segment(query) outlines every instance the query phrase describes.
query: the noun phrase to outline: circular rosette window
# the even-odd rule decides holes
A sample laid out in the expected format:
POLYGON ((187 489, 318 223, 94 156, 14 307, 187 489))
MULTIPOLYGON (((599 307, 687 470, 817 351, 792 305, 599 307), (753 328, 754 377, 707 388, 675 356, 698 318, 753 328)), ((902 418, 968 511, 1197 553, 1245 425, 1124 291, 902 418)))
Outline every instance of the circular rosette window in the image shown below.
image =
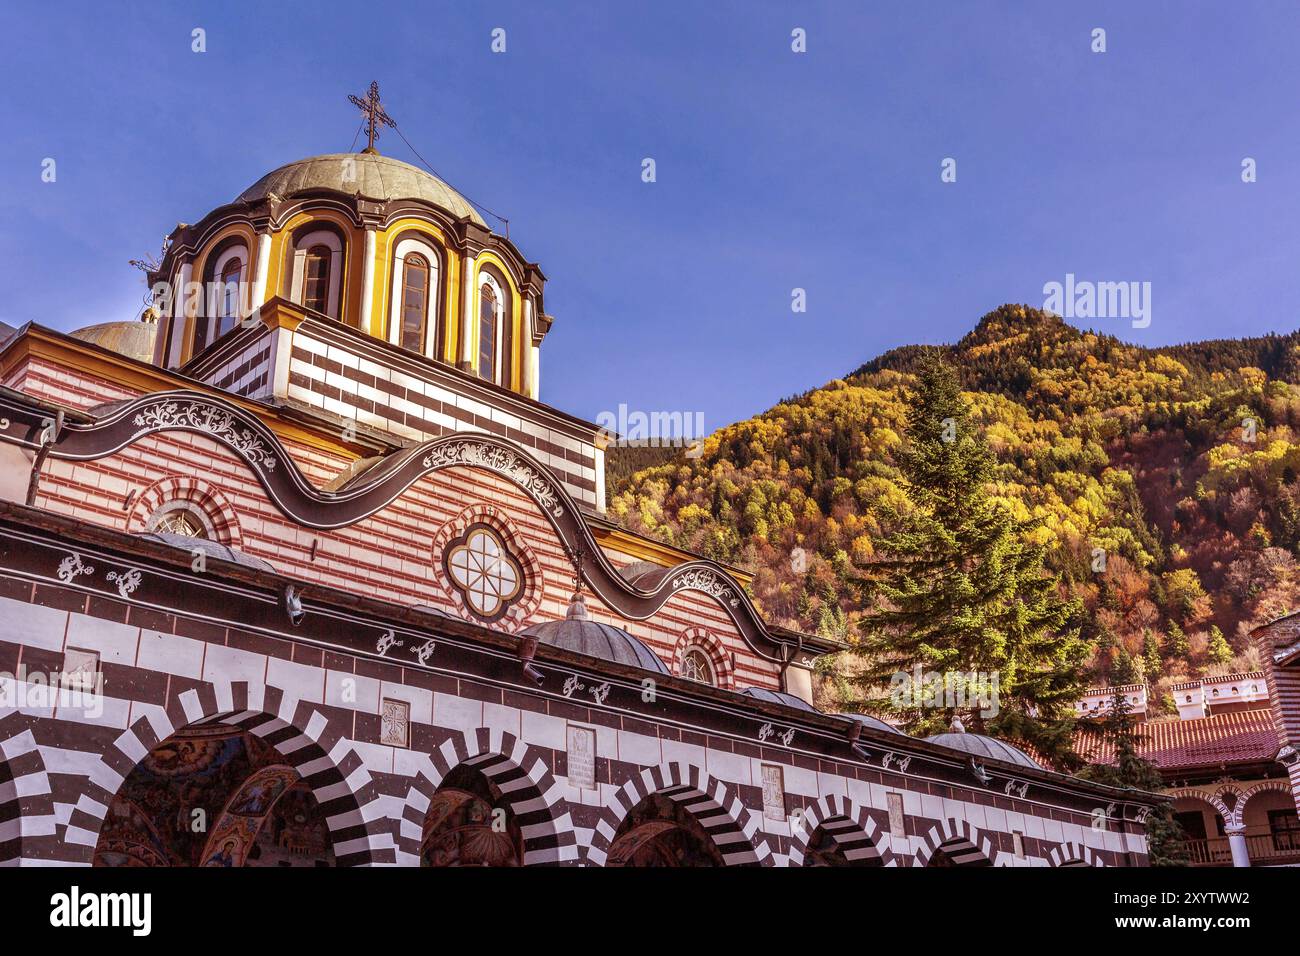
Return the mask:
POLYGON ((499 620, 522 593, 524 581, 521 566, 495 531, 485 524, 474 524, 467 528, 462 536, 451 541, 444 551, 444 565, 448 577, 474 615, 486 621, 499 620))

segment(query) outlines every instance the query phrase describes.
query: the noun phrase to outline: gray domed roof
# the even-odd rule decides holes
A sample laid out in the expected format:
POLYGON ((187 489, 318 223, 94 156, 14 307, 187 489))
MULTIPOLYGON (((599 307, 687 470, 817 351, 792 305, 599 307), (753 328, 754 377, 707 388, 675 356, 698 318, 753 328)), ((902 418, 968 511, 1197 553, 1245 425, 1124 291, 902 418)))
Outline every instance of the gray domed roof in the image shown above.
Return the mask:
POLYGON ((995 759, 1021 766, 1044 770, 1043 767, 1018 748, 997 739, 983 735, 965 732, 948 732, 930 736, 926 741, 952 749, 962 751, 974 757, 995 759))
POLYGON ((891 725, 884 721, 869 715, 860 713, 842 713, 835 715, 848 719, 856 721, 867 728, 884 731, 905 736, 905 732, 891 725))
POLYGON ((141 533, 138 537, 159 542, 189 551, 198 550, 213 558, 260 570, 274 572, 274 567, 268 562, 260 558, 249 555, 210 539, 169 532, 154 531, 141 533))
POLYGON ((635 561, 619 569, 620 575, 628 582, 636 586, 641 579, 649 577, 652 585, 662 576, 666 569, 659 565, 646 561, 635 561))
POLYGON ((314 189, 327 189, 380 201, 411 199, 424 201, 441 208, 457 217, 468 217, 480 225, 486 226, 482 218, 465 197, 434 175, 407 163, 375 153, 360 152, 321 155, 289 163, 265 175, 237 197, 236 202, 257 203, 272 193, 284 198, 314 189))
POLYGON ((144 362, 152 362, 158 325, 154 322, 134 321, 118 321, 89 326, 69 332, 69 336, 144 362))
POLYGON ((459 619, 452 614, 441 608, 431 605, 421 604, 412 606, 412 610, 431 616, 455 620, 459 619))
POLYGON ((755 687, 746 687, 739 692, 743 695, 767 702, 816 713, 816 709, 806 701, 792 694, 755 687))
POLYGON ((524 630, 521 634, 538 638, 540 643, 618 663, 668 675, 668 669, 656 654, 642 642, 625 630, 589 619, 582 594, 575 594, 565 619, 535 624, 524 630))

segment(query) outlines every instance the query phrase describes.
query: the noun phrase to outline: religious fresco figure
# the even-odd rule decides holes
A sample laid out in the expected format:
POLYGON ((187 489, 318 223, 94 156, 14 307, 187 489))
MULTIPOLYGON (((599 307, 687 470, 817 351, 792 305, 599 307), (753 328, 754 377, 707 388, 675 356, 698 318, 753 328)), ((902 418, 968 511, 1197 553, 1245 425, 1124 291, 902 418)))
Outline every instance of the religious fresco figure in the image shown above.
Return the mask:
POLYGON ((228 868, 234 866, 234 853, 236 845, 234 841, 226 841, 220 850, 212 855, 203 865, 209 867, 215 866, 228 868))

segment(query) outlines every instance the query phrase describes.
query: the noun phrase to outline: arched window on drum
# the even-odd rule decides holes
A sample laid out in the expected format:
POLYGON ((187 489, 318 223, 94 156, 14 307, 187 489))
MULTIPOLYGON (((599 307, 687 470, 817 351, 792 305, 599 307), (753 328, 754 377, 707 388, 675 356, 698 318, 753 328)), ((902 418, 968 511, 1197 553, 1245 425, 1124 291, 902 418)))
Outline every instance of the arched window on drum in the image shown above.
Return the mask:
POLYGON ((393 248, 391 264, 391 284, 387 336, 389 342, 425 356, 442 359, 443 344, 438 304, 439 294, 440 257, 435 247, 423 237, 408 235, 398 240, 393 248))
POLYGON ((479 296, 477 373, 480 378, 508 387, 512 385, 513 358, 512 311, 509 295, 509 287, 504 278, 493 269, 483 269, 479 275, 479 296))

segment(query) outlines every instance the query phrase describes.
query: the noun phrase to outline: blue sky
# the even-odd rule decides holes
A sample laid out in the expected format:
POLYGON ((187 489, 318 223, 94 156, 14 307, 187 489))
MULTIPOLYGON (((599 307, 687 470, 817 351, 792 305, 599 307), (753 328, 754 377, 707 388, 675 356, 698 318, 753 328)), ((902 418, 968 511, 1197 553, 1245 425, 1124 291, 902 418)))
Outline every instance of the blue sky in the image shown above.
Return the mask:
MULTIPOLYGON (((1152 325, 1139 331, 1121 318, 1088 323, 1146 344, 1295 330, 1300 289, 1300 60, 1300 5, 1293 3, 706 3, 358 3, 264 4, 233 2, 75 4, 6 2, 1 10, 0 276, 6 291, 0 319, 69 328, 134 316, 144 285, 127 260, 155 250, 176 221, 195 221, 282 162, 350 147, 359 119, 345 98, 378 79, 386 106, 421 153, 459 190, 510 218, 512 239, 548 273, 547 306, 557 321, 543 348, 543 400, 587 418, 615 408, 701 412, 709 429, 757 412, 898 344, 953 341, 1002 301, 1041 304, 1046 281, 1150 281, 1152 325), (490 52, 492 28, 507 29, 507 53, 490 52), (807 30, 807 54, 790 51, 792 28, 807 30), (207 30, 207 53, 190 52, 192 28, 207 30), (944 157, 957 159, 957 183, 939 181, 944 157), (58 182, 41 183, 43 158, 57 159, 58 182), (1242 158, 1257 160, 1258 182, 1241 182, 1242 158), (656 159, 657 183, 641 182, 642 158, 656 159), (1107 52, 1090 52, 1093 28, 1106 29, 1107 52), (806 289, 807 312, 790 311, 793 288, 806 289)), ((383 153, 414 160, 391 131, 379 141, 383 153)))

